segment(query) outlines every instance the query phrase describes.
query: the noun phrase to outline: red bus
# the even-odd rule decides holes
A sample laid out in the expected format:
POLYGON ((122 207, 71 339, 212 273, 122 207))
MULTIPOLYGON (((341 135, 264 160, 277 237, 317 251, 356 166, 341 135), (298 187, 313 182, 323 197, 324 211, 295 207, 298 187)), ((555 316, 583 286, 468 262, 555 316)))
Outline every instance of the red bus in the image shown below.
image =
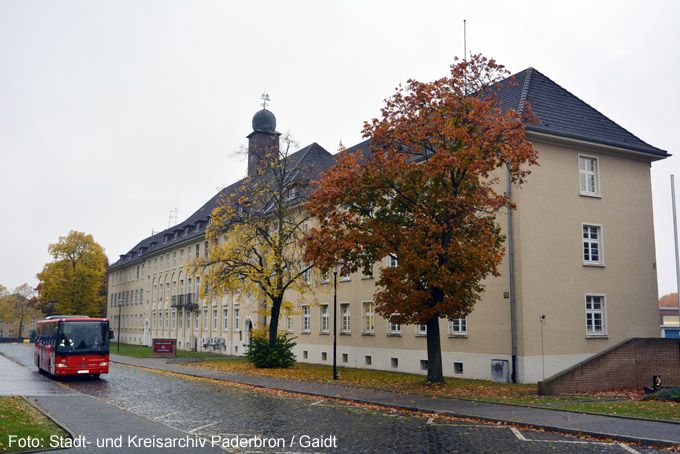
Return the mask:
POLYGON ((36 328, 36 335, 34 361, 39 371, 44 371, 52 376, 87 375, 97 378, 103 373, 109 373, 109 341, 113 333, 109 326, 109 321, 104 318, 92 318, 84 316, 51 316, 38 322, 36 328))

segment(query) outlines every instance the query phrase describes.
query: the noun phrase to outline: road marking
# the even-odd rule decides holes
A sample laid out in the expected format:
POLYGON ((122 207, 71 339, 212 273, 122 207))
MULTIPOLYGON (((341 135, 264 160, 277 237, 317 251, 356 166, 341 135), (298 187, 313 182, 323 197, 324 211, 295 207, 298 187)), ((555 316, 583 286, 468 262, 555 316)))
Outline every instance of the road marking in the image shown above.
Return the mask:
POLYGON ((435 418, 434 417, 430 417, 430 419, 429 417, 426 423, 428 425, 434 425, 435 418))
POLYGON ((518 439, 522 441, 529 441, 524 436, 518 429, 514 427, 510 427, 510 429, 512 432, 516 437, 518 439))
POLYGON ((201 426, 197 427, 193 429, 189 430, 189 433, 194 433, 199 430, 205 429, 205 428, 213 426, 217 424, 218 423, 217 421, 201 426))
POLYGON ((152 419, 158 420, 163 419, 167 417, 175 414, 179 412, 177 411, 175 411, 161 416, 155 417, 152 419))
POLYGON ((623 443, 618 443, 618 446, 625 450, 626 451, 631 454, 641 454, 640 452, 627 445, 623 443))
POLYGON ((326 401, 326 399, 323 399, 316 401, 310 404, 310 406, 315 406, 320 404, 326 401))

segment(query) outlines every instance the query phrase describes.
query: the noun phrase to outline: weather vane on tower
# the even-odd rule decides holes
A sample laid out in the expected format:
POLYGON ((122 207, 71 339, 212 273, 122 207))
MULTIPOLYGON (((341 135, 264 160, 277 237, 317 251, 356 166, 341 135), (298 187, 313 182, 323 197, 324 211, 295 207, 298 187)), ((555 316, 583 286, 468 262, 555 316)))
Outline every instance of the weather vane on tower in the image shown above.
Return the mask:
POLYGON ((262 94, 261 98, 262 102, 261 105, 263 109, 266 109, 267 105, 270 100, 270 98, 269 96, 266 92, 262 94))

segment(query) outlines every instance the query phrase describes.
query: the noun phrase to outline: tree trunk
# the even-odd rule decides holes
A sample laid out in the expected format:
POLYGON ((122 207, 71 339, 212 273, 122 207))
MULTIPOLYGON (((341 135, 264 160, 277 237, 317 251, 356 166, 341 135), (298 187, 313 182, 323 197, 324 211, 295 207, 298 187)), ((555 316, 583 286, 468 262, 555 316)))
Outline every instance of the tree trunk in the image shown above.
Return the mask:
POLYGON ((283 298, 281 296, 276 298, 272 299, 272 307, 270 320, 269 331, 269 347, 272 348, 275 346, 278 332, 278 326, 281 307, 282 302, 283 298))
POLYGON ((427 348, 428 362, 427 381, 431 383, 444 383, 442 363, 441 347, 439 321, 439 317, 434 316, 426 322, 427 330, 427 348))

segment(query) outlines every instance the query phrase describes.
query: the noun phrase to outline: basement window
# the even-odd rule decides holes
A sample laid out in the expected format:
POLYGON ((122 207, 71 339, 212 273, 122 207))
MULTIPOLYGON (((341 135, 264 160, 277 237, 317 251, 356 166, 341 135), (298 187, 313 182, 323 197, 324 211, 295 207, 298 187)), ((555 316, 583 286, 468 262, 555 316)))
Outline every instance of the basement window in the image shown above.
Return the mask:
POLYGON ((420 360, 420 366, 421 370, 427 370, 428 368, 428 361, 426 360, 420 360))
POLYGON ((461 362, 455 362, 453 363, 454 369, 454 374, 463 374, 464 369, 463 367, 463 363, 461 362))
POLYGON ((398 368, 398 358, 391 358, 391 367, 394 368, 398 368))

